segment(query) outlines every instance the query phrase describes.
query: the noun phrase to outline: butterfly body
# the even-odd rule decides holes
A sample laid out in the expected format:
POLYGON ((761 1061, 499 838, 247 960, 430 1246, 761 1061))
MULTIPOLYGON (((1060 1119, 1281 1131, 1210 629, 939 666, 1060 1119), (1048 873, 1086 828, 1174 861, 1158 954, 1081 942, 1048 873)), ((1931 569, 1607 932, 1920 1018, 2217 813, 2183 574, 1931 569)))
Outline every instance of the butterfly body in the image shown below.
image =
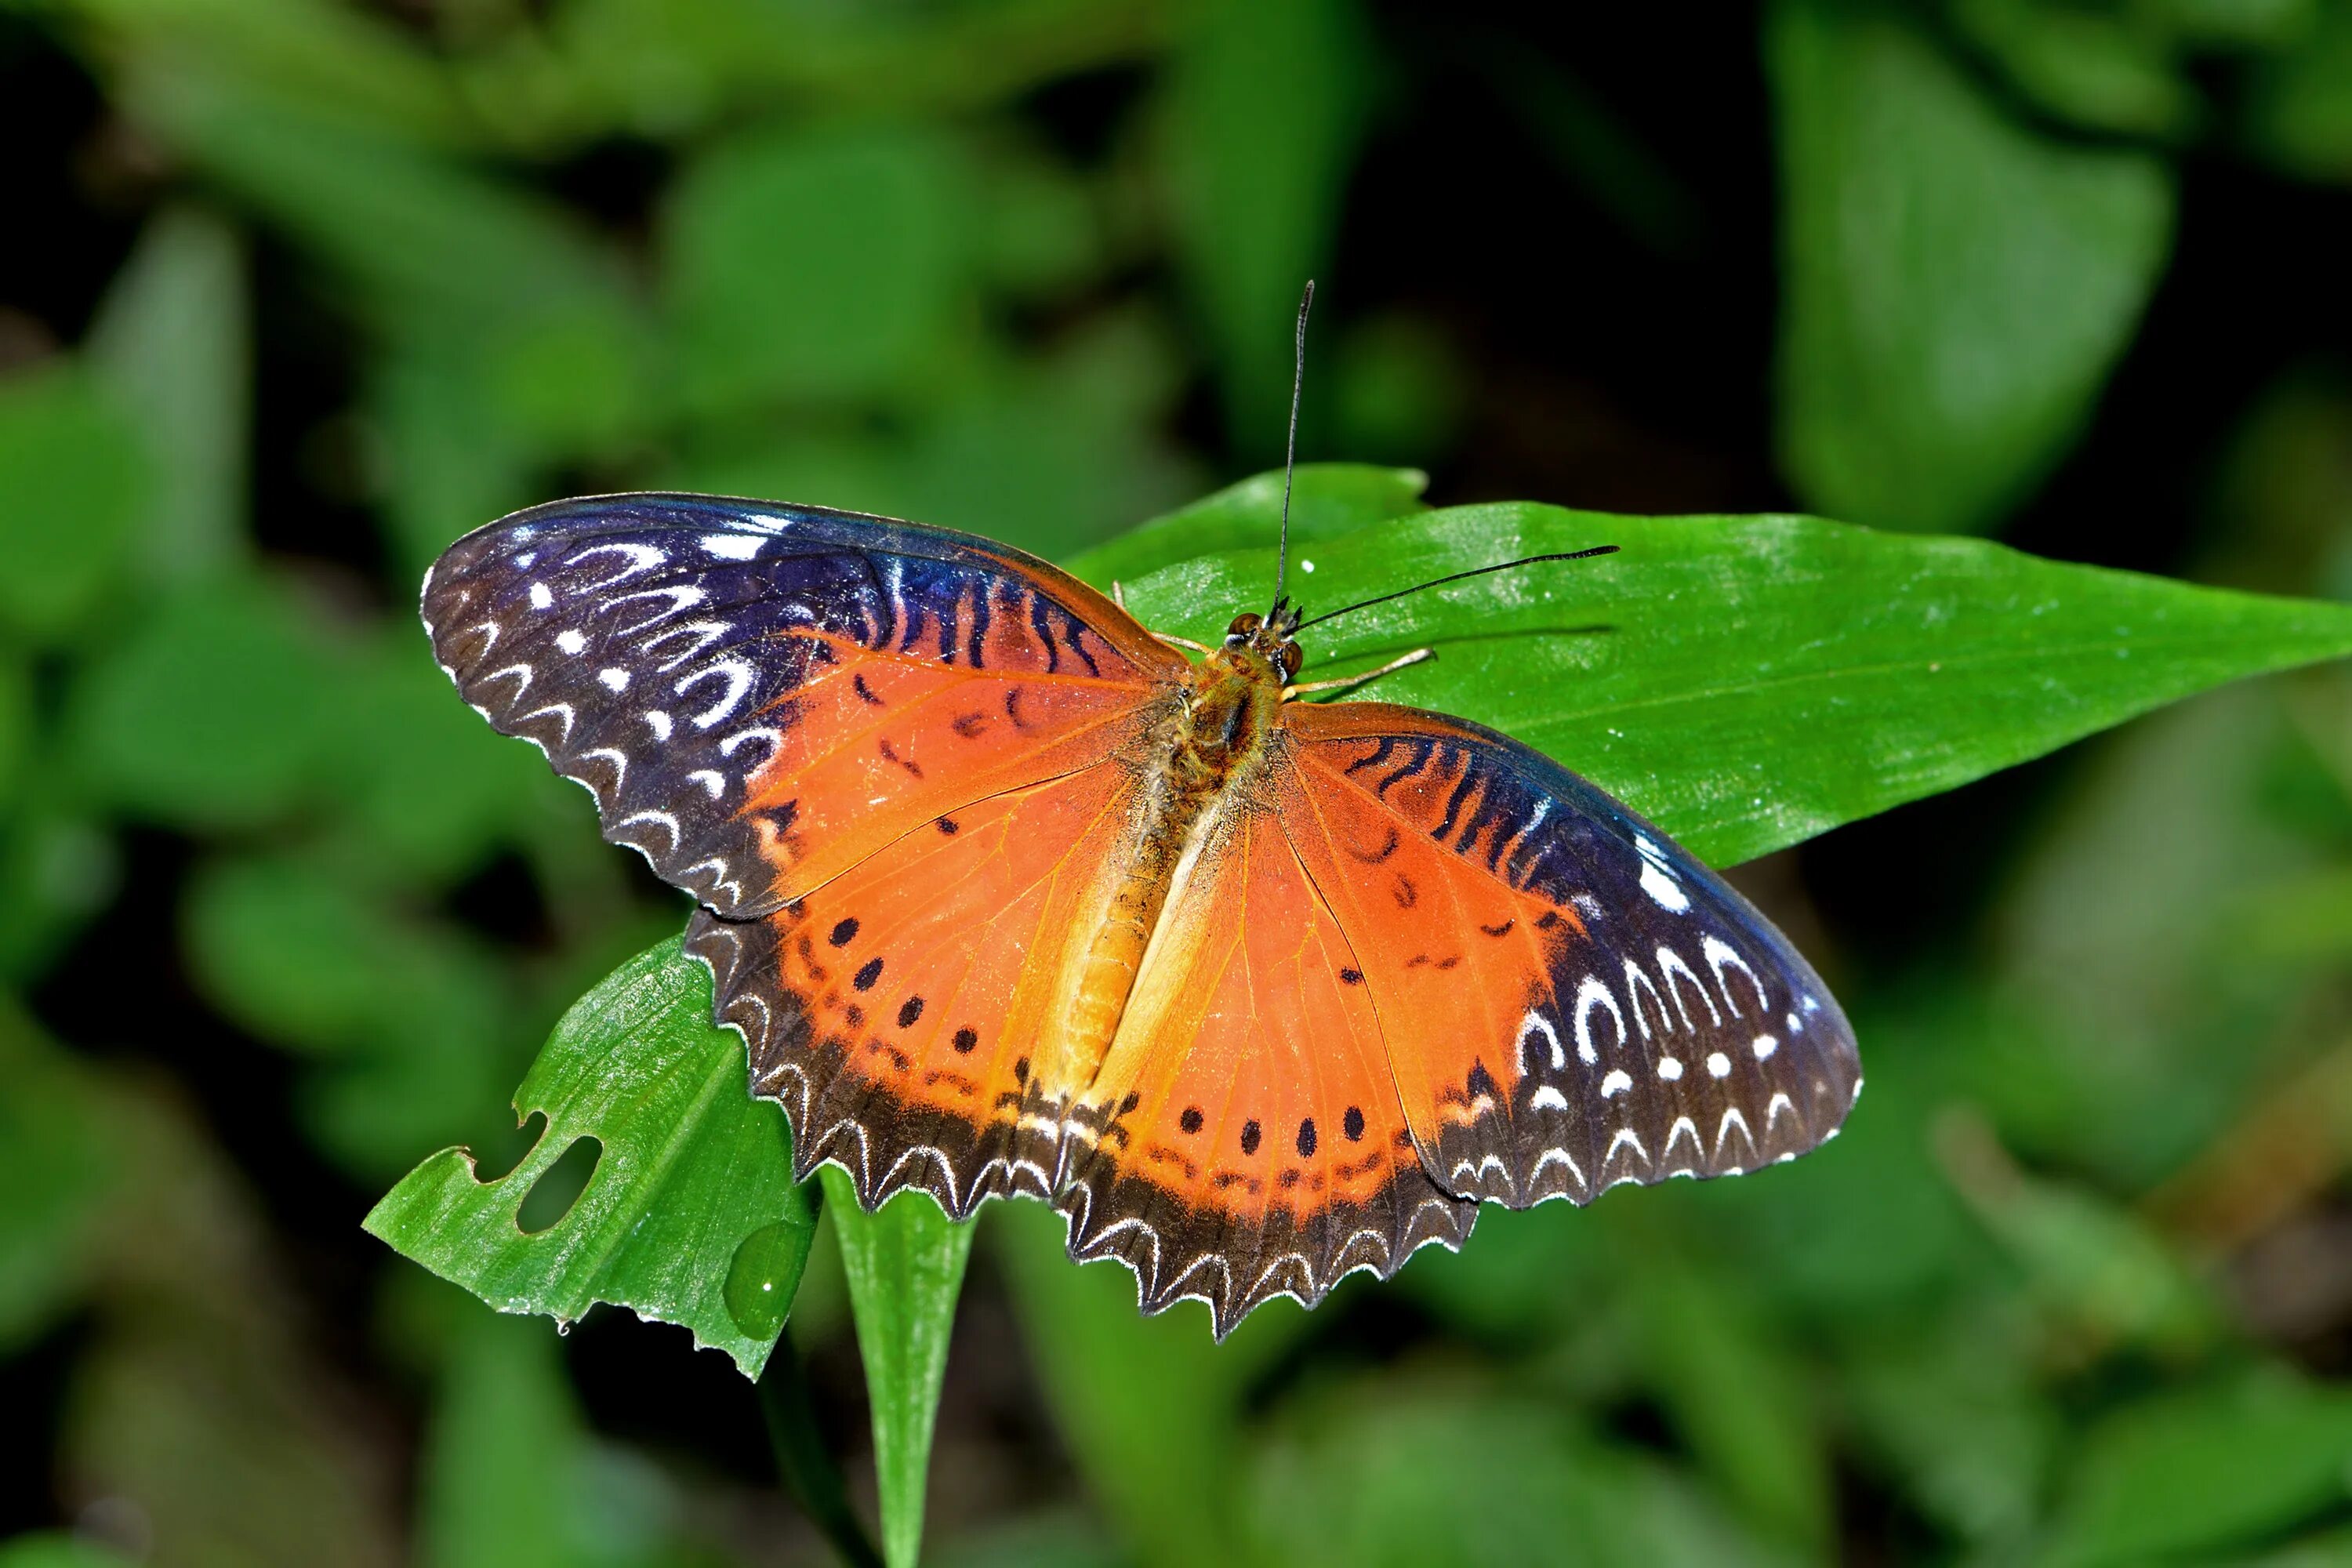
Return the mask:
POLYGON ((747 1038, 753 1089, 784 1103, 801 1166, 841 1163, 868 1205, 917 1185, 961 1217, 990 1195, 1033 1194, 1066 1212, 1074 1256, 1117 1256, 1137 1270, 1147 1310, 1191 1295, 1210 1302, 1220 1332, 1272 1294, 1314 1302, 1348 1271, 1391 1272, 1422 1244, 1459 1245, 1480 1202, 1587 1201, 1617 1182, 1727 1173, 1791 1157, 1832 1133, 1861 1083, 1849 1028, 1805 961, 1738 895, 1625 807, 1528 748, 1463 721, 1382 703, 1294 700, 1296 611, 1237 617, 1222 645, 1193 664, 1092 589, 1016 551, 950 531, 772 503, 656 495, 594 498, 522 512, 461 540, 427 577, 424 610, 445 668, 499 728, 530 738, 596 797, 606 830, 698 900, 687 946, 713 968, 718 1016, 747 1038))

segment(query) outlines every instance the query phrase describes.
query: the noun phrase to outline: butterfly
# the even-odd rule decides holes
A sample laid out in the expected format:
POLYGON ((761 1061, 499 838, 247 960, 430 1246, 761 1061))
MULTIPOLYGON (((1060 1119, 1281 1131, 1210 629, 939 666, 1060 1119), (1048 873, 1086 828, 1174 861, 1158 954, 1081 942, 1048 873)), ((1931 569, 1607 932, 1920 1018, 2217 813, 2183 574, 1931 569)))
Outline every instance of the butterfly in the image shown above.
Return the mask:
POLYGON ((421 606, 441 668, 498 731, 528 739, 594 797, 604 832, 698 900, 684 943, 713 973, 715 1016, 745 1037, 752 1092, 782 1102, 801 1176, 836 1163, 867 1207, 917 1187, 961 1219, 991 1195, 1034 1194, 1064 1211, 1071 1256, 1126 1260, 1146 1312, 1201 1298, 1219 1336, 1273 1295, 1313 1305, 1350 1271, 1391 1275, 1421 1246, 1460 1247, 1481 1203, 1586 1202, 1615 1184, 1732 1173, 1793 1158, 1835 1133, 1863 1081, 1850 1026, 1805 959, 1736 891, 1630 809, 1537 752, 1471 721, 1374 700, 1302 700, 1298 610, 1243 614, 1197 663, 1093 587, 1021 551, 948 530, 823 509, 677 493, 572 499, 516 513, 461 539, 430 570, 421 606))

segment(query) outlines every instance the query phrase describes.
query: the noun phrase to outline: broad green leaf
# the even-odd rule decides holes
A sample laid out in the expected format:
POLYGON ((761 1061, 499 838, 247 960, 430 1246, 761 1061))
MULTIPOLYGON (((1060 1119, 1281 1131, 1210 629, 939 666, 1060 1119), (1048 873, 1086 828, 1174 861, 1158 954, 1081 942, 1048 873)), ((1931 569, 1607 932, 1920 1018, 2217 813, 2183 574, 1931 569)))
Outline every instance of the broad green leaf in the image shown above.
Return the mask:
POLYGON ((698 407, 724 409, 776 399, 869 396, 905 389, 946 347, 968 279, 966 179, 952 145, 927 133, 903 131, 812 132, 767 130, 716 145, 686 172, 670 194, 664 221, 665 274, 680 337, 683 375, 698 407))
POLYGON ((2169 174, 2146 153, 2059 144, 2009 120, 1916 29, 1885 9, 1819 0, 1780 0, 1766 29, 1784 187, 1780 445, 1784 469, 1810 506, 1859 522, 1923 531, 1973 531, 1991 526, 2063 454, 2085 421, 2110 366, 2125 346, 2168 255, 2175 196, 2169 174))
POLYGON ((171 582, 221 570, 243 553, 251 348, 242 246, 228 222, 205 208, 175 206, 152 218, 110 289, 89 334, 88 353, 95 372, 136 416, 159 473, 140 531, 135 569, 151 582, 171 582))
POLYGON ((625 963, 566 1014, 515 1097, 519 1115, 545 1114, 546 1131, 520 1165, 502 1178, 482 1181, 467 1151, 446 1149, 415 1169, 366 1217, 369 1231, 505 1312, 542 1312, 569 1322, 602 1300, 690 1329, 698 1344, 724 1350, 746 1374, 756 1377, 784 1321, 814 1226, 806 1198, 792 1179, 788 1130, 780 1107, 750 1099, 740 1038, 712 1025, 709 974, 671 940, 625 963), (517 1214, 534 1185, 579 1139, 602 1144, 593 1176, 563 1217, 536 1235, 520 1231, 517 1214))
POLYGON ((102 384, 76 365, 59 363, 0 382, 0 626, 24 638, 52 641, 68 636, 95 610, 120 576, 132 546, 134 526, 152 494, 153 469, 140 430, 120 401, 102 384))
MULTIPOLYGON (((1285 477, 1276 471, 1257 474, 1139 526, 1064 563, 1076 574, 1107 591, 1113 582, 1133 582, 1160 568, 1208 553, 1276 542, 1285 477)), ((1336 463, 1299 466, 1292 488, 1290 522, 1292 544, 1299 549, 1379 522, 1428 510, 1420 498, 1428 479, 1420 471, 1336 463)), ((1296 578, 1302 592, 1313 586, 1311 572, 1296 578)))
POLYGON ((1172 67, 1168 110, 1171 176, 1179 220, 1177 245, 1217 356, 1229 428, 1241 448, 1266 454, 1279 449, 1292 364, 1291 322, 1303 285, 1327 255, 1339 222, 1344 187, 1370 106, 1371 65, 1364 22, 1353 0, 1300 0, 1280 5, 1213 0, 1195 10, 1172 67))
POLYGON ((2352 1457, 2352 1400, 2340 1390, 2308 1387, 2273 1374, 2240 1387, 2186 1391, 2157 1396, 2109 1418, 2085 1440, 2042 1562, 2045 1568, 2080 1568, 2143 1563, 2237 1545, 2251 1545, 2340 1505, 2352 1457))
POLYGON ((173 825, 218 828, 265 823, 309 797, 328 776, 345 673, 340 650, 288 591, 262 578, 233 578, 184 591, 142 616, 82 671, 68 713, 68 738, 80 776, 97 798, 147 818, 173 825))
MULTIPOLYGON (((1801 517, 1627 519, 1517 502, 1432 511, 1318 546, 1307 612, 1520 555, 1615 542, 1622 552, 1597 560, 1531 567, 1419 594, 1305 632, 1308 678, 1350 672, 1425 645, 1438 655, 1360 693, 1473 718, 1540 749, 1631 804, 1712 864, 1734 863, 2021 762, 2166 702, 2241 677, 2352 653, 2352 607, 2201 588, 2163 579, 2040 560, 1986 542, 1882 533, 1801 517)), ((1273 552, 1260 548, 1188 562, 1128 584, 1128 604, 1152 627, 1207 640, 1270 591, 1273 552)))
POLYGON ((914 1568, 919 1554, 932 1436, 956 1306, 971 1249, 974 1226, 952 1222, 928 1194, 903 1191, 872 1215, 861 1210, 847 1173, 828 1164, 822 1173, 826 1200, 840 1243, 871 1407, 885 1561, 893 1568, 914 1568))

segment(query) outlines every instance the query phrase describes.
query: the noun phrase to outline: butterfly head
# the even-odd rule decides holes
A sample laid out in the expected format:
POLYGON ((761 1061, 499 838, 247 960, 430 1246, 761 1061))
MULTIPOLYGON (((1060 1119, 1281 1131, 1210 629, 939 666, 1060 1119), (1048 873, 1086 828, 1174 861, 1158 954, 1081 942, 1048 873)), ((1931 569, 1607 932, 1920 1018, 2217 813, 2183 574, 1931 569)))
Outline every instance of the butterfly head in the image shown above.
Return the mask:
POLYGON ((1251 611, 1239 615, 1230 624, 1223 645, 1229 655, 1245 657, 1253 654, 1286 682, 1296 677, 1303 662, 1303 650, 1293 638, 1301 618, 1297 607, 1286 598, 1277 600, 1270 615, 1262 616, 1251 611))

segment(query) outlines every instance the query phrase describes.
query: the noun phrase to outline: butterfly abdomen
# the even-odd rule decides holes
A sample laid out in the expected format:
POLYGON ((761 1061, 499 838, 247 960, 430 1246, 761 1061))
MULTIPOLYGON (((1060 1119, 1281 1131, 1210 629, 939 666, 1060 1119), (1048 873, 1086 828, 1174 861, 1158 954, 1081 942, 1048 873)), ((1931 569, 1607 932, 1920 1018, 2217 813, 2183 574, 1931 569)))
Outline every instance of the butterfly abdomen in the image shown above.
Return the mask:
POLYGON ((1144 762, 1150 778, 1139 795, 1103 921, 1086 947, 1072 1011, 1069 1041, 1083 1060, 1075 1064, 1076 1084, 1089 1086, 1116 1036, 1169 903, 1205 849, 1211 847, 1245 775, 1264 766, 1272 718, 1280 702, 1281 679, 1262 658, 1219 654, 1199 668, 1188 703, 1152 733, 1144 762))

